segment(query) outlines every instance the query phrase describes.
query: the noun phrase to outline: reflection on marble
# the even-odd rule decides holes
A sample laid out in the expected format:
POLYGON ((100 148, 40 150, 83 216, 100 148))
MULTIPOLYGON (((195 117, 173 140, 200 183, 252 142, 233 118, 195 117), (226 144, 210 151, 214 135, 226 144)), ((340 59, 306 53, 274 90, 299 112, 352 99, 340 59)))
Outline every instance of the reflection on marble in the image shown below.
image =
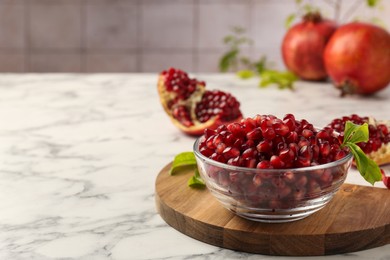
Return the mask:
MULTIPOLYGON (((0 259, 238 259, 270 259, 275 257, 247 254, 219 248, 197 241, 182 234, 167 225, 156 212, 154 198, 154 183, 159 170, 179 152, 191 150, 194 138, 181 134, 170 123, 159 104, 156 88, 156 75, 148 74, 73 75, 69 74, 47 75, 0 75, 0 259)), ((390 120, 390 88, 370 98, 355 97, 339 98, 338 93, 329 83, 298 83, 295 91, 280 91, 275 88, 259 89, 256 80, 241 81, 230 75, 198 75, 207 81, 209 88, 218 88, 234 93, 241 102, 243 113, 249 117, 258 113, 282 116, 287 113, 292 113, 322 126, 335 117, 356 113, 390 120)), ((343 255, 343 259, 390 259, 390 245, 375 249, 343 255)), ((365 184, 359 174, 352 170, 347 179, 349 183, 365 184)), ((337 259, 341 256, 330 256, 329 259, 337 259)), ((385 187, 378 182, 377 187, 385 187)))

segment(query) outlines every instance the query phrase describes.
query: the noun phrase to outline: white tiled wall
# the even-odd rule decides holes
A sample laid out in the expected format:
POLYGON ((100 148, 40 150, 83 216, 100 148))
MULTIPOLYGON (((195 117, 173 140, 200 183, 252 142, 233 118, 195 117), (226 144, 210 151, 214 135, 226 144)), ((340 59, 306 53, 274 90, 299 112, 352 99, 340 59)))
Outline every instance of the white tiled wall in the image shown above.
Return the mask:
MULTIPOLYGON (((295 0, 0 0, 0 72, 158 72, 170 66, 175 66, 192 72, 217 72, 219 59, 226 50, 222 38, 231 32, 231 27, 240 26, 247 29, 249 37, 254 40, 254 46, 245 49, 245 53, 253 58, 257 58, 264 54, 279 68, 283 67, 280 51, 280 45, 285 32, 284 19, 296 9, 295 0)), ((376 15, 384 21, 388 29, 390 29, 390 0, 382 0, 384 11, 373 13, 365 8, 364 0, 343 1, 343 10, 360 1, 362 3, 353 15, 359 17, 376 15)), ((325 14, 333 15, 328 3, 334 1, 314 0, 310 2, 320 5, 325 14)))

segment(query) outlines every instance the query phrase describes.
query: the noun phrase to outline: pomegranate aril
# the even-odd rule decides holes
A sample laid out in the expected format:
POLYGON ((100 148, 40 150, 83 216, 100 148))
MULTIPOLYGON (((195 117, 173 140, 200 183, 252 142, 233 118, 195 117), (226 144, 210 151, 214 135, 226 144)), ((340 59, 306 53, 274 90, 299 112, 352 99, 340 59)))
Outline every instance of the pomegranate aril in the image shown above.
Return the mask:
POLYGON ((256 159, 252 158, 248 158, 244 160, 244 167, 251 168, 255 168, 256 166, 256 159))
POLYGON ((307 145, 308 146, 302 146, 299 151, 299 156, 302 157, 303 157, 309 160, 310 161, 312 160, 313 156, 313 152, 311 146, 307 145))
POLYGON ((260 174, 256 174, 253 178, 253 183, 255 187, 259 187, 262 183, 261 175, 260 174))
POLYGON ((301 147, 310 145, 310 140, 309 142, 306 138, 302 138, 304 139, 301 139, 298 143, 299 148, 301 148, 301 147))
POLYGON ((260 161, 257 165, 256 168, 261 169, 270 169, 271 167, 271 165, 269 161, 264 160, 260 161))
POLYGON ((275 138, 276 136, 276 134, 273 128, 271 127, 266 128, 263 132, 263 135, 265 139, 271 140, 275 138))
POLYGON ((242 154, 242 158, 244 159, 251 158, 251 159, 256 157, 258 152, 257 151, 255 148, 249 148, 245 150, 242 154))
POLYGON ((230 158, 227 162, 227 164, 234 166, 241 166, 243 159, 240 157, 238 156, 234 158, 230 158))
POLYGON ((215 134, 216 132, 217 131, 207 128, 204 130, 204 134, 205 138, 207 138, 215 134))
POLYGON ((244 130, 243 130, 241 125, 238 123, 230 123, 232 124, 228 124, 227 127, 228 131, 230 131, 234 136, 238 138, 246 136, 245 135, 245 134, 244 130))
POLYGON ((333 179, 333 175, 331 171, 329 170, 325 170, 321 176, 320 178, 321 184, 322 189, 325 186, 330 186, 332 183, 333 179))
POLYGON ((262 138, 262 134, 260 129, 258 128, 256 128, 246 134, 247 139, 256 140, 258 140, 262 138))
POLYGON ((193 126, 194 125, 191 119, 190 113, 189 112, 185 106, 177 106, 173 108, 172 114, 174 118, 178 120, 181 124, 187 127, 193 126))
POLYGON ((224 157, 222 155, 215 153, 213 153, 210 157, 210 159, 215 160, 215 161, 223 163, 226 162, 224 157))
POLYGON ((323 157, 327 157, 330 153, 330 148, 331 148, 328 141, 326 141, 324 142, 319 145, 320 151, 320 155, 323 157))
POLYGON ((344 150, 341 150, 339 151, 335 154, 334 160, 336 160, 334 161, 339 160, 345 157, 347 154, 344 150))
POLYGON ((302 133, 302 136, 308 139, 309 137, 313 136, 314 133, 312 133, 314 132, 308 129, 303 129, 301 135, 302 133))
POLYGON ((295 176, 293 172, 289 171, 288 171, 284 173, 283 176, 284 180, 288 183, 293 183, 295 180, 295 176))
POLYGON ((283 118, 283 120, 285 120, 289 119, 295 122, 295 120, 296 120, 294 115, 292 114, 286 114, 283 118))
POLYGON ((287 118, 283 120, 283 122, 289 129, 289 131, 294 131, 296 127, 296 124, 295 119, 287 118))
POLYGON ((308 167, 312 164, 311 163, 310 159, 307 158, 302 156, 298 156, 298 157, 295 163, 295 166, 299 168, 300 167, 308 167))
POLYGON ((290 131, 289 127, 283 123, 277 122, 278 123, 274 123, 273 126, 274 129, 276 134, 283 136, 287 135, 290 131))
POLYGON ((287 197, 289 194, 290 196, 290 194, 292 190, 289 186, 286 186, 282 188, 277 191, 278 195, 278 198, 283 199, 287 197))
POLYGON ((292 150, 288 148, 286 148, 282 149, 279 153, 279 156, 282 161, 286 163, 291 162, 295 159, 295 154, 292 150))
POLYGON ((313 153, 313 160, 316 161, 317 161, 319 156, 320 150, 319 146, 317 144, 313 144, 312 146, 311 144, 311 149, 313 153))
POLYGON ((294 143, 290 143, 288 146, 288 148, 294 152, 294 154, 297 154, 299 150, 299 148, 298 144, 294 143))
POLYGON ((380 131, 382 135, 387 135, 389 134, 389 130, 386 125, 382 124, 378 124, 380 125, 377 125, 378 130, 380 131))
POLYGON ((273 155, 272 157, 271 155, 270 162, 271 166, 276 169, 280 169, 284 168, 285 164, 281 159, 279 156, 275 155, 273 155))
POLYGON ((258 152, 267 153, 271 152, 272 150, 272 141, 268 140, 266 140, 259 142, 259 143, 256 147, 258 152))
POLYGON ((230 158, 228 159, 239 156, 240 155, 240 151, 236 148, 232 147, 227 147, 227 149, 226 147, 222 153, 225 158, 230 158))
POLYGON ((322 130, 318 132, 316 136, 318 139, 322 139, 327 140, 330 136, 328 132, 324 130, 322 130))
POLYGON ((224 151, 226 147, 226 144, 225 144, 221 142, 222 143, 218 143, 218 144, 215 151, 216 151, 217 154, 222 154, 224 151))
POLYGON ((285 138, 286 142, 291 143, 296 143, 298 140, 298 133, 294 131, 291 131, 293 132, 288 133, 285 138))
POLYGON ((284 188, 286 185, 285 181, 283 181, 283 179, 279 177, 274 177, 273 179, 272 177, 272 182, 271 182, 274 187, 280 189, 284 188))
POLYGON ((213 150, 206 147, 202 147, 200 150, 200 151, 204 156, 209 157, 215 152, 213 150))
POLYGON ((295 183, 294 183, 296 188, 299 189, 301 189, 305 187, 308 181, 308 178, 306 176, 302 175, 298 177, 297 175, 297 179, 295 183))

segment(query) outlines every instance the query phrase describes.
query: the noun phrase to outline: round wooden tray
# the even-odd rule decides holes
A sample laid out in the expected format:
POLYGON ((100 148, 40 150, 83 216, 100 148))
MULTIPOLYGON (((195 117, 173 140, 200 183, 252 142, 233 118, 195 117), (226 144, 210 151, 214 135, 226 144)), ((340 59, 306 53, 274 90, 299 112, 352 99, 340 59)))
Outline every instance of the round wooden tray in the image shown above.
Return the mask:
POLYGON ((174 176, 168 174, 170 163, 159 172, 156 181, 156 192, 155 196, 157 209, 162 218, 172 227, 187 235, 203 242, 225 248, 247 252, 274 255, 307 256, 337 254, 357 251, 381 246, 390 243, 390 190, 348 184, 344 184, 331 202, 321 210, 306 218, 298 221, 280 224, 270 224, 251 221, 239 217, 222 207, 207 189, 194 189, 187 186, 187 181, 194 172, 190 170, 174 176))

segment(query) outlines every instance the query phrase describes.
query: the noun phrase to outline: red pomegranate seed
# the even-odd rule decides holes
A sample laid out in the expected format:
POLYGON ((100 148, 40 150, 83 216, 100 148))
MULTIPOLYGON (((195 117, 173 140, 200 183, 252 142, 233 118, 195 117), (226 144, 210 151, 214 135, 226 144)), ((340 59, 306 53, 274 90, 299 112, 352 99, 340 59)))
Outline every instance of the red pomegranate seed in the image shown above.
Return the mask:
POLYGON ((227 149, 226 147, 222 153, 224 157, 228 159, 236 157, 240 155, 240 151, 236 148, 232 147, 227 147, 227 149))
POLYGON ((310 161, 312 160, 313 156, 313 152, 311 146, 307 145, 308 146, 302 146, 299 151, 299 156, 302 157, 303 157, 309 160, 310 161))
POLYGON ((246 134, 247 139, 256 140, 258 140, 262 138, 262 133, 260 129, 258 128, 256 128, 246 134))
POLYGON ((266 128, 263 132, 263 135, 265 139, 271 140, 275 138, 276 136, 276 134, 273 128, 271 127, 266 128))
POLYGON ((279 135, 283 136, 287 135, 290 131, 289 127, 285 124, 280 122, 276 122, 278 123, 274 123, 273 126, 274 129, 276 134, 279 135))
POLYGON ((301 189, 305 187, 308 181, 308 178, 306 176, 302 175, 298 177, 297 175, 297 181, 296 179, 295 186, 299 189, 301 189))
POLYGON ((319 147, 320 149, 320 153, 322 157, 326 157, 330 154, 330 150, 331 146, 330 146, 328 141, 324 141, 326 142, 321 143, 319 147))
POLYGON ((339 160, 343 158, 347 155, 345 151, 343 150, 341 150, 337 152, 334 158, 335 160, 339 160))
POLYGON ((313 136, 313 132, 311 130, 307 129, 303 129, 302 132, 302 136, 308 139, 309 137, 313 136))
POLYGON ((249 148, 245 150, 242 154, 242 158, 245 159, 249 158, 251 159, 256 157, 258 152, 257 151, 255 148, 249 148))
POLYGON ((260 174, 256 174, 253 178, 253 183, 255 187, 259 187, 262 183, 261 175, 260 174))
POLYGON ((268 153, 272 151, 272 141, 268 140, 263 140, 265 141, 261 141, 256 147, 258 151, 259 152, 268 153))
POLYGON ((327 140, 330 136, 328 132, 324 130, 322 130, 318 132, 316 136, 317 138, 327 140))
POLYGON ((289 129, 289 131, 294 131, 296 127, 295 119, 287 118, 283 120, 283 122, 289 129))
POLYGON ((227 145, 222 142, 218 144, 216 150, 215 150, 217 154, 222 154, 224 151, 226 147, 226 146, 227 145))
POLYGON ((286 163, 291 162, 295 159, 295 154, 293 150, 292 152, 292 150, 288 148, 286 148, 282 149, 279 153, 279 156, 282 161, 286 163))
POLYGON ((281 159, 280 157, 276 155, 272 155, 270 159, 270 163, 273 168, 280 169, 284 168, 285 164, 281 159))
POLYGON ((270 162, 266 160, 263 160, 261 161, 257 164, 256 168, 263 169, 270 169, 271 167, 271 166, 270 162))
POLYGON ((285 137, 287 142, 290 143, 294 143, 298 142, 298 133, 294 131, 290 132, 285 136, 287 137, 285 137))
POLYGON ((298 158, 295 165, 297 166, 295 167, 308 167, 312 164, 311 163, 310 159, 307 158, 302 156, 298 156, 298 158))
POLYGON ((283 175, 284 180, 289 183, 293 183, 295 180, 295 175, 294 173, 290 171, 286 171, 283 175))

